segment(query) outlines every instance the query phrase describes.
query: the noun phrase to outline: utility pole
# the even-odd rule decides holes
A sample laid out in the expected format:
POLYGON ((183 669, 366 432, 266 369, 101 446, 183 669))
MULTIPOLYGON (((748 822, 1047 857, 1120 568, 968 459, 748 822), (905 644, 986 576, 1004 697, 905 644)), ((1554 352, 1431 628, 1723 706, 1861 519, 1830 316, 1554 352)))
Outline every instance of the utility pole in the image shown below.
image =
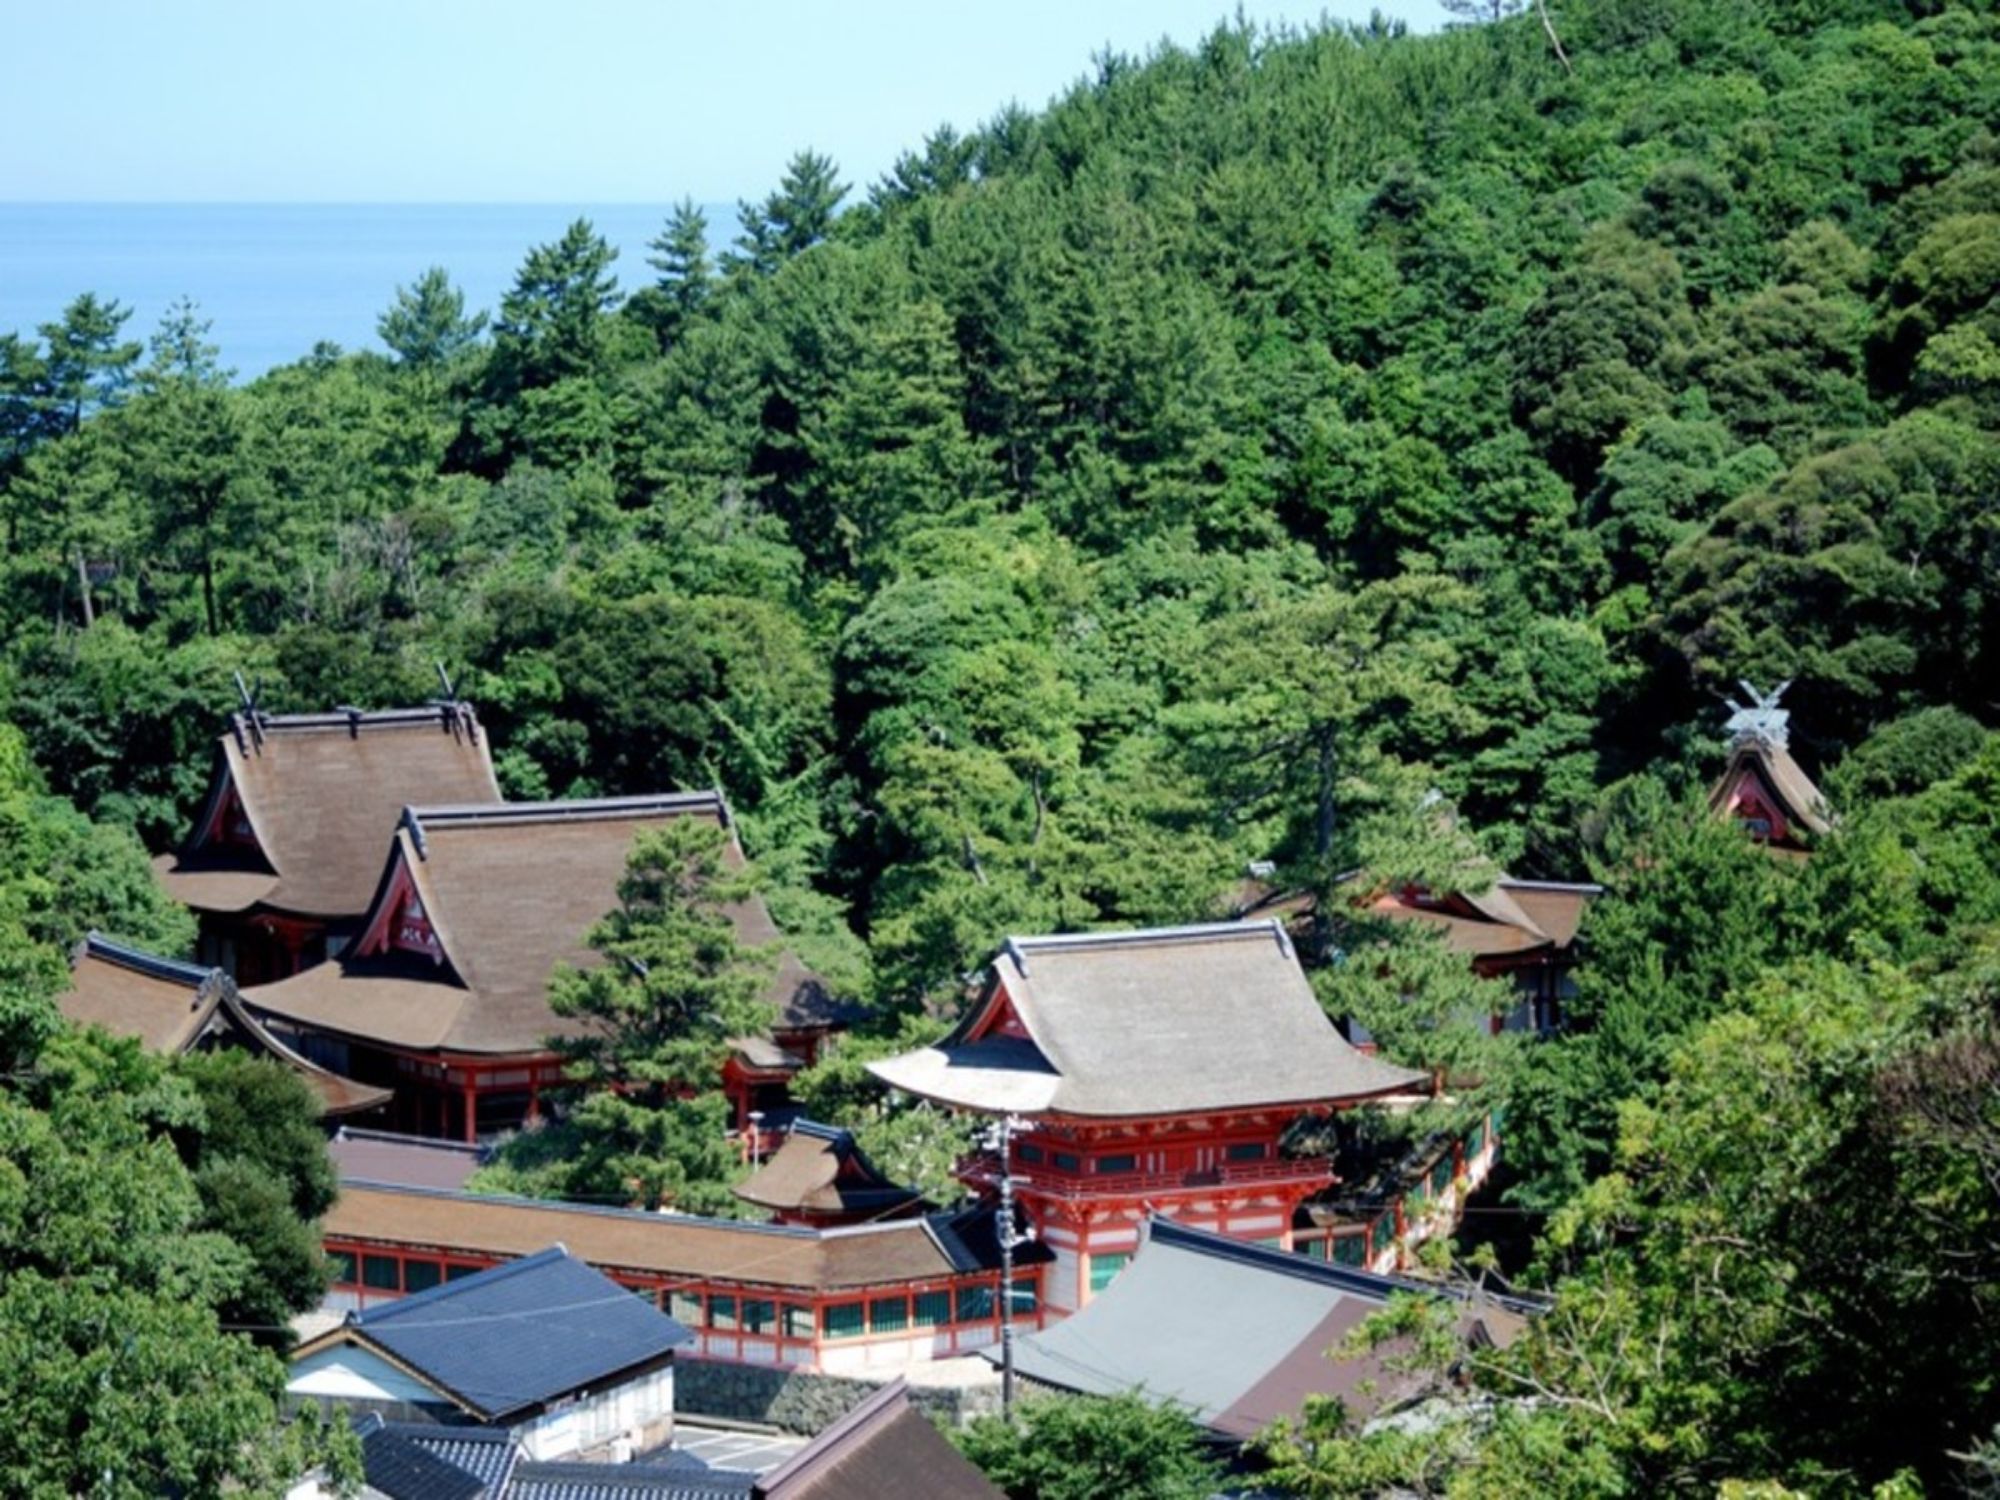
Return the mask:
POLYGON ((1032 1227, 1018 1234, 1015 1229, 1013 1187, 1011 1168, 1011 1141, 1013 1132, 1021 1127, 1022 1121, 1012 1114, 1001 1117, 990 1138, 997 1143, 1000 1165, 996 1235, 1001 1253, 1000 1325, 1003 1422, 1011 1426, 1014 1419, 1015 1389, 1013 1309, 1014 1292, 1013 1253, 1018 1245, 1032 1241, 1035 1237, 1032 1227))

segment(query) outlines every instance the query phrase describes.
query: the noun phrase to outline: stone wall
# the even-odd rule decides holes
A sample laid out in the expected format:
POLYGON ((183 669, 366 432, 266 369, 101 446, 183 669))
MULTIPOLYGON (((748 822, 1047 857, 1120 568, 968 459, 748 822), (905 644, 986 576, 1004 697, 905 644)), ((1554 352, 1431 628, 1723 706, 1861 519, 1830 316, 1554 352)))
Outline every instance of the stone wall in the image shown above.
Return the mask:
MULTIPOLYGON (((767 1424, 791 1432, 813 1436, 837 1420, 893 1376, 875 1380, 695 1358, 677 1360, 675 1399, 677 1415, 697 1420, 704 1416, 733 1421, 767 1424)), ((920 1367, 911 1371, 910 1401, 943 1426, 963 1426, 974 1417, 999 1411, 999 1383, 988 1367, 985 1378, 939 1381, 925 1378, 930 1373, 920 1367)))

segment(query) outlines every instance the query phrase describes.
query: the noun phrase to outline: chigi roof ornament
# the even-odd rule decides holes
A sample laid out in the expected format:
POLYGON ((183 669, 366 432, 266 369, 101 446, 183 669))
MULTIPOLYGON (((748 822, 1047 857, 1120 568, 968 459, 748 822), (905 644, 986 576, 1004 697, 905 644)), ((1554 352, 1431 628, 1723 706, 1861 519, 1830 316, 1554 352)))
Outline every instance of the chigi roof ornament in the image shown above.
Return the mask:
POLYGON ((1790 678, 1781 682, 1768 693, 1761 693, 1749 680, 1739 680, 1740 687, 1749 700, 1747 704, 1728 700, 1733 711, 1726 725, 1731 737, 1732 748, 1759 743, 1778 749, 1787 749, 1789 712, 1778 706, 1781 697, 1791 684, 1790 678))

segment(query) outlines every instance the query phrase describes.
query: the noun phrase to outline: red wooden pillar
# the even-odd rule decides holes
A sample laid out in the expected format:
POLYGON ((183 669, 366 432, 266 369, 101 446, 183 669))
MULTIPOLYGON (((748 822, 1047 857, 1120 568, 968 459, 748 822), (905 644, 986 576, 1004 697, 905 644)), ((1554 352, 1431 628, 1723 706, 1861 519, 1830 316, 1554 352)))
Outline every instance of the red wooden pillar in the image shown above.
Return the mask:
POLYGON ((463 1138, 466 1144, 476 1144, 476 1110, 477 1088, 474 1074, 468 1070, 466 1083, 463 1088, 464 1125, 463 1138))

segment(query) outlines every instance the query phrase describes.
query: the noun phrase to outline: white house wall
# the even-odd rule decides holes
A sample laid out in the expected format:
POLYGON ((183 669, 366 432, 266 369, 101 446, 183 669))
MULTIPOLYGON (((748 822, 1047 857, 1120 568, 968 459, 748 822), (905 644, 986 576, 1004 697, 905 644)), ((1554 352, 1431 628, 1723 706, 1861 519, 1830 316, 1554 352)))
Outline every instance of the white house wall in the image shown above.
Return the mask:
POLYGON ((445 1400, 439 1393, 366 1349, 353 1346, 335 1346, 295 1362, 286 1385, 291 1396, 361 1402, 394 1402, 435 1405, 445 1400))

